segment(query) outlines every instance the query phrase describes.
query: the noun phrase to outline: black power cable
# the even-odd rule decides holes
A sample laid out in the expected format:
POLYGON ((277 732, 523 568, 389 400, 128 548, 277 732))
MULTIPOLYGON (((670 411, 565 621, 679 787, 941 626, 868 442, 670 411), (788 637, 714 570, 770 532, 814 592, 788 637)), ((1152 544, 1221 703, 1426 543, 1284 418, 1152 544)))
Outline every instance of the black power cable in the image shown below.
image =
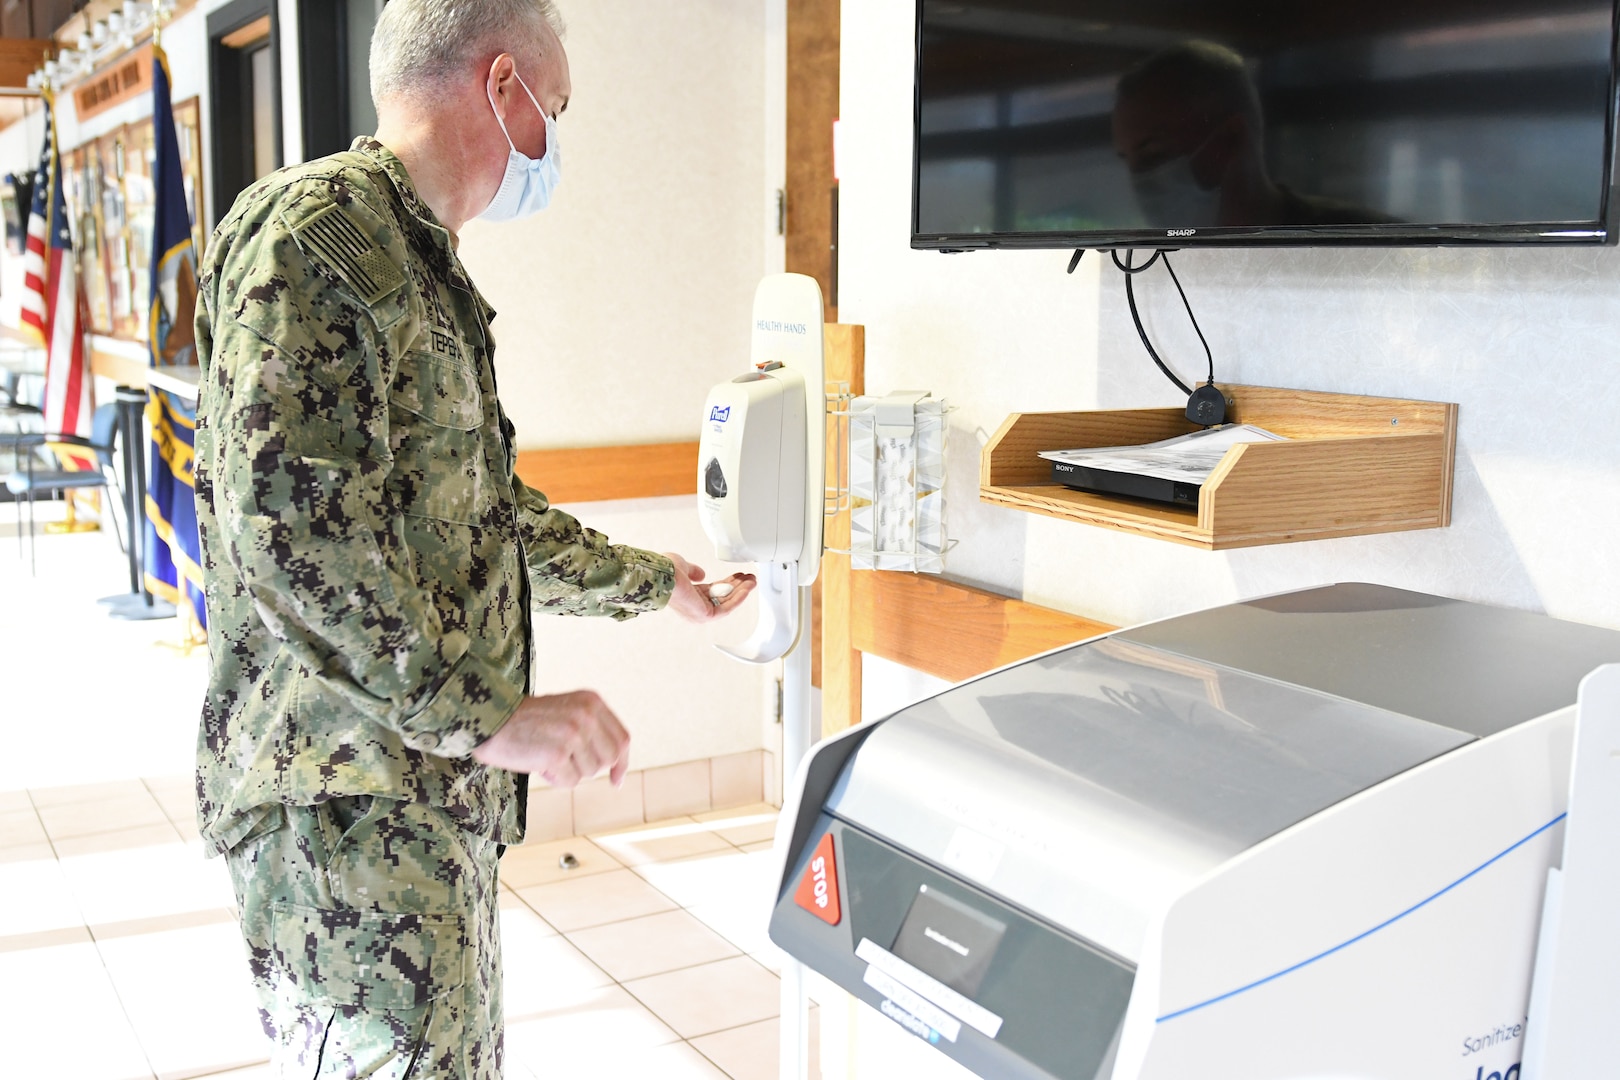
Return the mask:
POLYGON ((1133 322, 1145 350, 1162 373, 1181 391, 1189 396, 1188 418, 1206 426, 1224 421, 1225 399, 1214 387, 1214 369, 1212 352, 1191 308, 1190 303, 1169 258, 1170 251, 1156 248, 1147 262, 1139 266, 1134 265, 1135 249, 1127 249, 1123 262, 1117 250, 1110 252, 1113 263, 1125 276, 1126 295, 1133 322), (1177 376, 1168 366, 1153 347, 1142 322, 1134 291, 1134 277, 1150 268, 1161 258, 1173 281, 1194 329, 1206 353, 1207 375, 1206 385, 1195 390, 1177 376))
POLYGON ((1214 372, 1212 351, 1194 315, 1187 297, 1167 253, 1163 253, 1163 261, 1182 300, 1192 326, 1206 354, 1207 370, 1206 384, 1211 386, 1214 382, 1214 372))
POLYGON ((1164 251, 1154 251, 1148 262, 1139 267, 1134 265, 1134 250, 1126 250, 1125 261, 1121 261, 1118 251, 1110 252, 1115 266, 1125 274, 1125 286, 1129 309, 1138 335, 1149 356, 1165 376, 1185 394, 1191 395, 1192 389, 1169 368, 1154 348, 1142 322, 1134 291, 1134 276, 1147 270, 1164 256, 1164 251))

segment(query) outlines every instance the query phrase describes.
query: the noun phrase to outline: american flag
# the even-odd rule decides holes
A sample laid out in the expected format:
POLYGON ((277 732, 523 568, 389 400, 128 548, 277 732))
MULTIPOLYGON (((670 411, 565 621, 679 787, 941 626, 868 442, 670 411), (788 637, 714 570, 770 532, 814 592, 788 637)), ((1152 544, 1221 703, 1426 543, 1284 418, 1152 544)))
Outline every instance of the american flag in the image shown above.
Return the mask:
POLYGON ((53 110, 47 101, 45 111, 45 139, 28 222, 24 286, 21 302, 21 323, 47 350, 44 422, 47 432, 89 437, 91 430, 91 381, 87 368, 83 293, 80 287, 56 151, 53 110))

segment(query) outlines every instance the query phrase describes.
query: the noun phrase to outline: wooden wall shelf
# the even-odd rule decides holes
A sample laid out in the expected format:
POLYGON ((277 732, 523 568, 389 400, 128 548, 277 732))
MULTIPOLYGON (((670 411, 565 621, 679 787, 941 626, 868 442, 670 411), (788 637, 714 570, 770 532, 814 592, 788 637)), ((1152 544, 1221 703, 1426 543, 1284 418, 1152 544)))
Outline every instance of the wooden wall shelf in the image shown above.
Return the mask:
POLYGON ((1050 463, 1036 456, 1040 450, 1144 444, 1197 430, 1177 408, 1011 415, 989 443, 981 459, 981 501, 1212 550, 1448 526, 1450 517, 1458 406, 1454 404, 1234 385, 1222 387, 1229 399, 1228 420, 1258 425, 1290 441, 1239 445, 1229 450, 1202 489, 1197 509, 1076 491, 1050 482, 1050 463))

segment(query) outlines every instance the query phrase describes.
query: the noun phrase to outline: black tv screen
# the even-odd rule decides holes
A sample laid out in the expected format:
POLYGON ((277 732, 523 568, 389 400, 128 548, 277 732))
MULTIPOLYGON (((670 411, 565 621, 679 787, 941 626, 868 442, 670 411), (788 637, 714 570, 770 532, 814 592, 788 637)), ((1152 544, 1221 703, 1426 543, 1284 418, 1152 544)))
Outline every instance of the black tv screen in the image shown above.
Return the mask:
POLYGON ((994 0, 919 0, 912 246, 927 249, 998 247, 1155 247, 1323 243, 1456 244, 1502 242, 1609 243, 1614 143, 1616 0, 994 0))

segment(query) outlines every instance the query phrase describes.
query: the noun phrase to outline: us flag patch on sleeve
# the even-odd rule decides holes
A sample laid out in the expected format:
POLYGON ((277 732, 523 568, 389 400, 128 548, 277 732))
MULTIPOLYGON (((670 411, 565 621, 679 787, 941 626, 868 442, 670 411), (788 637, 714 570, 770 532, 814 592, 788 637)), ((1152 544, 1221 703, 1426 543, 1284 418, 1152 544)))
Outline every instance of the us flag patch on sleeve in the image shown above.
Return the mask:
POLYGON ((404 284, 405 278, 401 271, 343 207, 333 204, 323 209, 293 229, 293 236, 312 258, 324 264, 352 287, 367 307, 375 305, 404 284))

